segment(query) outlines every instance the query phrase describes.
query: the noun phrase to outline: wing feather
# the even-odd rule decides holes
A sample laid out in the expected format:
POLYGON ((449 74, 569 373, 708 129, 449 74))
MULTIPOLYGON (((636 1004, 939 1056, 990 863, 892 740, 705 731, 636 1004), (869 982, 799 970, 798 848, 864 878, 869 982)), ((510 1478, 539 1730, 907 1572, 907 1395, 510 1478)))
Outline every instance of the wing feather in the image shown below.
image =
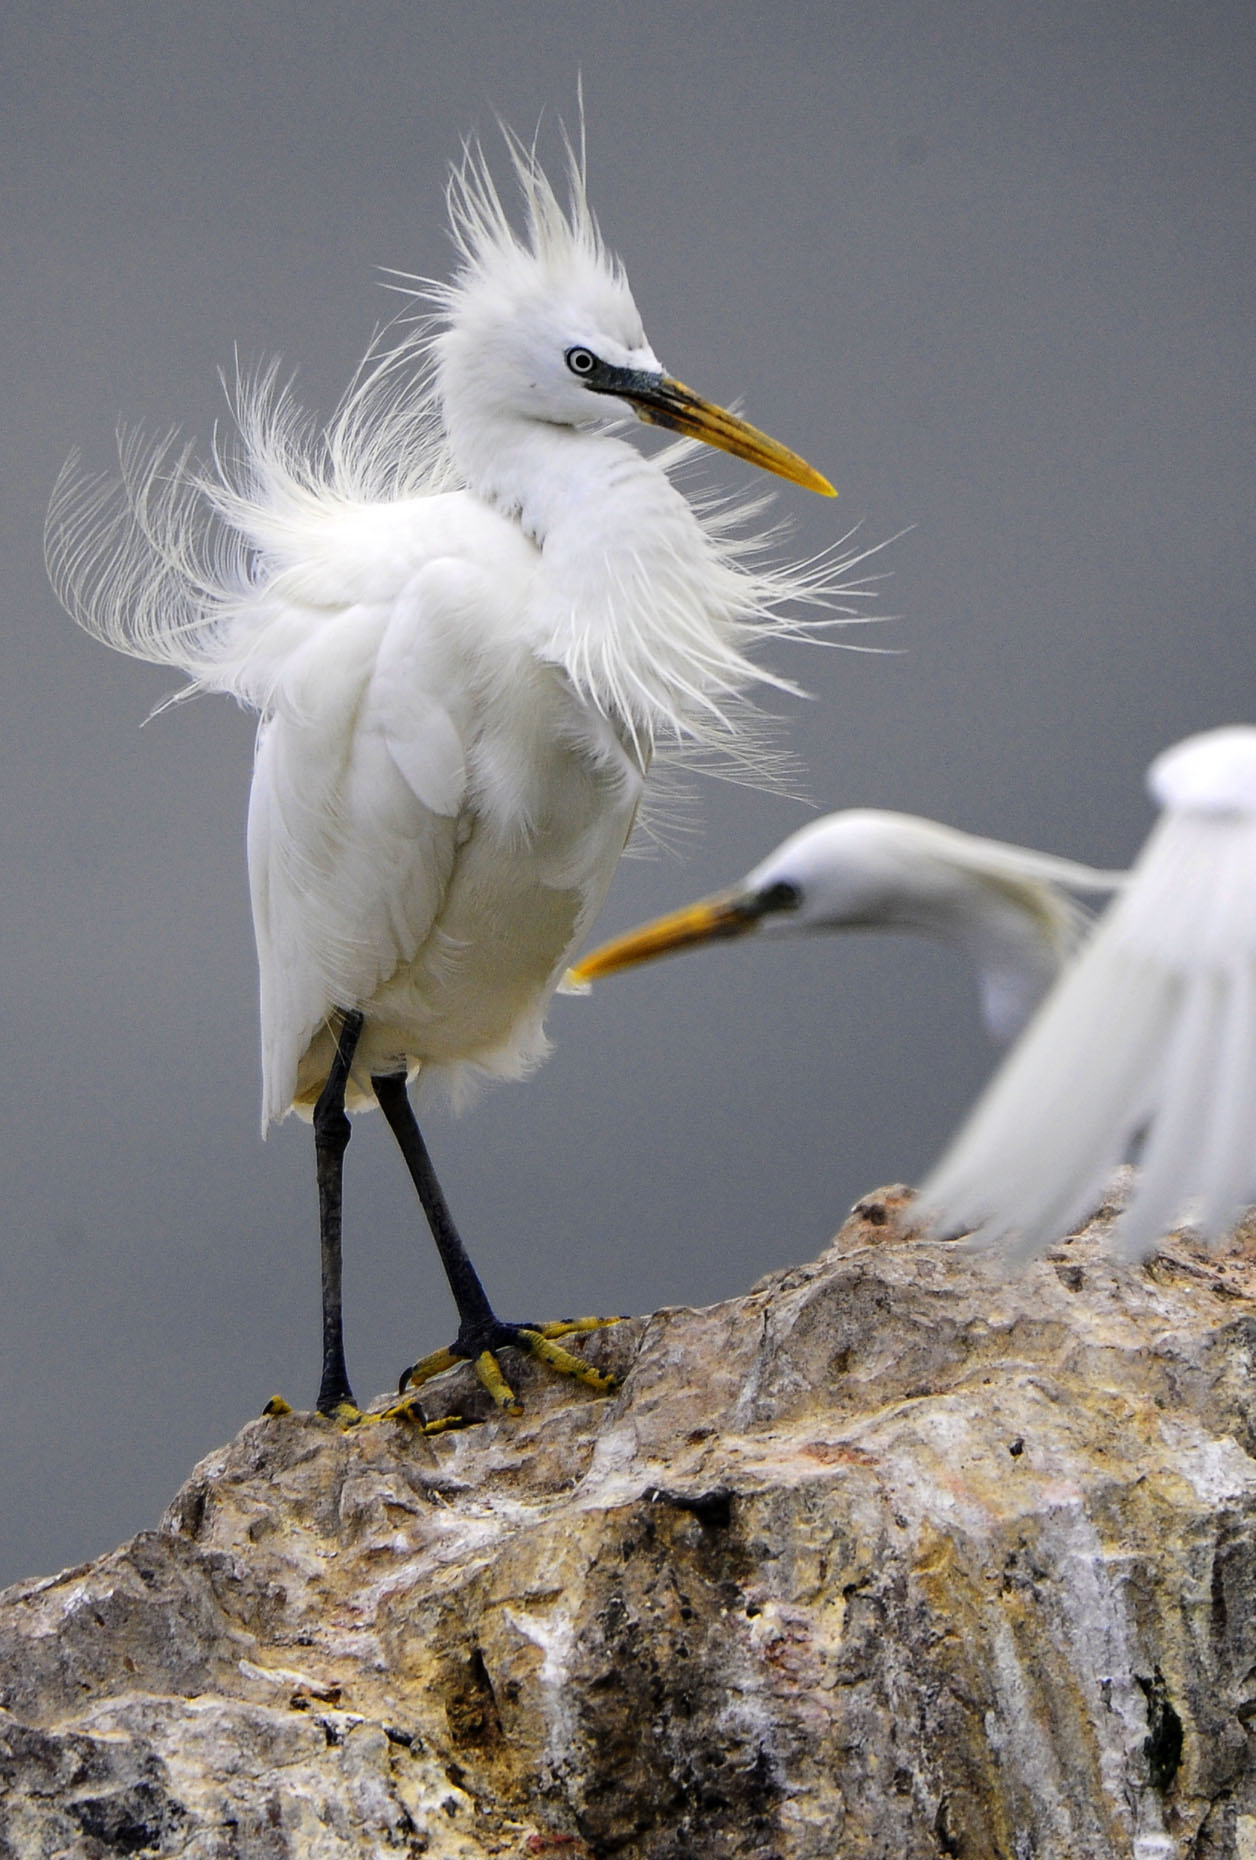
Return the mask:
POLYGON ((1256 815, 1241 805, 1200 806, 1194 799, 1160 820, 1127 884, 990 1084, 921 1191, 922 1211, 955 1232, 972 1227, 979 1244, 1006 1243, 1013 1255, 1026 1256, 1060 1235, 1094 1204, 1107 1178, 1145 1130, 1140 1180, 1115 1234, 1124 1251, 1143 1256, 1174 1221, 1189 1214, 1214 1238, 1256 1195, 1256 815))
POLYGON ((264 1124, 283 1114, 293 1099, 301 1057, 334 1009, 362 1005, 430 937, 450 882, 459 842, 459 817, 467 795, 467 755, 474 724, 470 683, 456 672, 443 569, 439 576, 418 573, 393 603, 357 606, 327 617, 286 667, 259 735, 249 826, 249 862, 261 985, 264 1124))

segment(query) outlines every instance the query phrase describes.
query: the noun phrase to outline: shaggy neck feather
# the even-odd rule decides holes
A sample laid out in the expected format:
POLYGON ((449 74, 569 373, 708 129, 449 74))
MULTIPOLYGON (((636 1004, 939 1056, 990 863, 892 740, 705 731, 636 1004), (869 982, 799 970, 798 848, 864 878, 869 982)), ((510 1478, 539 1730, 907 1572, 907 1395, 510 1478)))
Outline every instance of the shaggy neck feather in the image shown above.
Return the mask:
POLYGON ((472 490, 520 525, 542 551, 543 567, 529 620, 535 651, 563 667, 586 700, 614 720, 646 759, 659 737, 724 735, 728 726, 717 705, 757 675, 738 647, 739 625, 754 613, 742 577, 723 560, 691 508, 662 470, 624 441, 601 431, 498 418, 469 430, 460 422, 459 464, 472 490))

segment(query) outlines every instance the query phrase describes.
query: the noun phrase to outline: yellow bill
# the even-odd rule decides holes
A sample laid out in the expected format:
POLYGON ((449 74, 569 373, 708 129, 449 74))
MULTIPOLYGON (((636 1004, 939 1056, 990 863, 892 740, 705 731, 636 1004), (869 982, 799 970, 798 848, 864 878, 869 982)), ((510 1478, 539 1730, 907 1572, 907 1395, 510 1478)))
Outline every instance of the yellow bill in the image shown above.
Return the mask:
POLYGON ((754 894, 721 893, 655 919, 602 945, 565 973, 564 989, 578 993, 602 977, 702 942, 744 934, 758 922, 764 913, 754 894))
POLYGON ((690 436, 823 496, 837 496, 834 485, 799 455, 723 407, 701 397, 678 380, 665 376, 640 378, 647 384, 625 393, 642 420, 690 436))

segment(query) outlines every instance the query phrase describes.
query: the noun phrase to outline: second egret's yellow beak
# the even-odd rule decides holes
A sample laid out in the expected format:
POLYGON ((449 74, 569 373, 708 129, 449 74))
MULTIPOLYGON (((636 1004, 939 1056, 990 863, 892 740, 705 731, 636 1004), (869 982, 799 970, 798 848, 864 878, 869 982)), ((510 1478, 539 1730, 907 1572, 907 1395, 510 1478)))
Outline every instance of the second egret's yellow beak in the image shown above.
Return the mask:
POLYGON ((596 979, 693 945, 716 939, 739 936, 754 927, 765 913, 754 894, 729 892, 712 896, 658 918, 596 948, 579 963, 567 971, 563 986, 578 993, 596 979))

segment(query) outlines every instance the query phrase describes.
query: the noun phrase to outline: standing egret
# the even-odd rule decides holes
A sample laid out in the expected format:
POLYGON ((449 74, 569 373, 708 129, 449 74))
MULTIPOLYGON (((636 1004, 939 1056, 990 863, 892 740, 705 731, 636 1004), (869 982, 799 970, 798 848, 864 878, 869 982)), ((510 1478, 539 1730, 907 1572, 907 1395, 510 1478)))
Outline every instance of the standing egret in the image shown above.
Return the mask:
POLYGON ((984 1020, 994 1038, 1010 1041, 1049 987, 1078 941, 1086 918, 1068 892, 1110 892, 1122 882, 1123 874, 1099 871, 1047 854, 973 836, 927 819, 879 810, 847 810, 827 816, 792 834, 734 887, 641 926, 592 951, 569 972, 565 986, 576 991, 605 975, 678 949, 751 932, 827 932, 852 929, 917 931, 963 951, 977 968, 984 1020))
POLYGON ((1175 1219, 1191 1218, 1209 1240, 1225 1232, 1256 1198, 1256 728, 1235 726, 1194 735, 1163 752, 1150 767, 1148 785, 1163 811, 1124 887, 1002 1065, 920 1192, 918 1212, 951 1233, 974 1228, 980 1244, 1005 1243, 1011 1256, 1022 1259, 1064 1234, 1095 1206, 1111 1173, 1144 1132, 1137 1183, 1113 1233, 1126 1257, 1147 1256, 1175 1219))
POLYGON ((842 594, 843 561, 764 567, 728 512, 697 511, 672 480, 682 446, 652 461, 606 427, 631 416, 723 450, 805 488, 831 495, 831 485, 797 455, 669 376, 649 346, 622 267, 605 248, 586 199, 583 164, 569 149, 566 205, 528 149, 508 141, 525 222, 516 232, 479 150, 469 146, 447 189, 458 266, 450 283, 420 287, 435 310, 393 349, 373 349, 325 432, 314 434, 271 371, 237 390, 238 443, 203 466, 168 442, 154 453, 123 436, 120 479, 61 478, 50 507, 48 557, 54 584, 74 619, 108 645, 186 672, 192 691, 225 691, 260 714, 248 826, 249 873, 260 977, 264 1128, 294 1108, 313 1118, 320 1204, 323 1329, 321 1412, 354 1418, 341 1326, 341 1182, 350 1111, 379 1103, 402 1150, 441 1256, 460 1317, 455 1344, 407 1372, 414 1382, 460 1358, 472 1359, 500 1407, 518 1411, 494 1353, 515 1344, 602 1389, 610 1382, 534 1328, 495 1315, 450 1218, 406 1092, 418 1072, 455 1088, 473 1076, 520 1077, 545 1053, 542 1019, 572 946, 588 932, 630 831, 656 745, 724 746, 753 770, 737 699, 759 672, 746 655, 757 640, 801 631, 781 608, 842 594))

